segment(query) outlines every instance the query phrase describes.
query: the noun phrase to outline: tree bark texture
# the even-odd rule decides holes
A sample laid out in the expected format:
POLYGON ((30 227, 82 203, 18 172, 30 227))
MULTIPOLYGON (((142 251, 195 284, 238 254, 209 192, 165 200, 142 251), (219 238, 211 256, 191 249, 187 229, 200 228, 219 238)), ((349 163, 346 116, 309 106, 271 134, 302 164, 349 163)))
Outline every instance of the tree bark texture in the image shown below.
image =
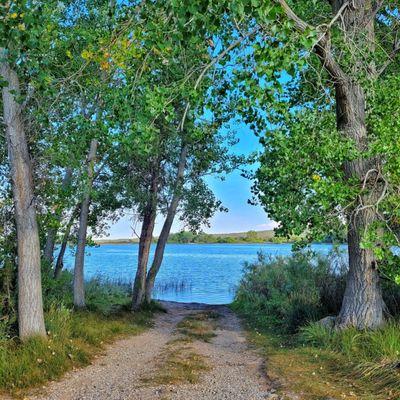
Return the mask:
MULTIPOLYGON (((362 83, 366 75, 371 82, 377 78, 376 68, 373 61, 366 61, 365 55, 375 51, 375 14, 372 7, 379 4, 370 0, 330 0, 335 21, 342 31, 343 43, 347 48, 347 54, 340 54, 340 48, 333 52, 329 32, 321 33, 314 49, 335 88, 337 129, 346 138, 352 140, 358 150, 362 153, 368 150, 368 135, 366 121, 367 100, 362 83), (344 69, 337 60, 348 62, 344 69)), ((348 211, 348 235, 349 271, 343 304, 337 320, 337 328, 352 326, 362 329, 378 327, 384 323, 383 312, 384 306, 379 281, 376 258, 370 249, 361 249, 362 237, 377 218, 375 206, 382 193, 383 186, 379 179, 379 160, 360 157, 358 160, 347 161, 344 166, 345 176, 348 180, 356 179, 362 189, 358 204, 348 211)), ((304 32, 312 27, 296 15, 285 0, 278 0, 287 17, 293 22, 298 30, 304 32)))
POLYGON ((132 310, 135 311, 139 309, 145 300, 145 292, 147 268, 151 243, 152 241, 157 209, 158 182, 159 178, 159 165, 157 165, 152 175, 151 179, 148 203, 144 212, 140 238, 139 241, 138 266, 133 287, 132 304, 132 310))
MULTIPOLYGON (((359 329, 376 328, 382 325, 384 321, 383 311, 384 307, 380 285, 376 258, 372 249, 362 249, 361 244, 363 237, 367 230, 378 218, 374 207, 380 196, 383 186, 376 177, 379 169, 378 161, 373 159, 358 159, 353 161, 346 162, 344 166, 345 176, 349 179, 357 179, 365 188, 365 194, 360 195, 360 204, 348 212, 348 239, 349 271, 344 298, 339 316, 336 324, 338 328, 353 326, 359 329)), ((344 86, 336 84, 337 114, 337 122, 339 131, 354 141, 358 149, 362 151, 367 149, 368 143, 365 115, 366 102, 362 87, 349 82, 344 86)))
POLYGON ((85 301, 84 278, 84 261, 86 242, 87 228, 91 193, 94 176, 94 171, 95 161, 98 143, 94 138, 91 142, 87 162, 87 185, 83 200, 81 204, 77 242, 77 247, 75 259, 73 291, 74 306, 77 308, 83 308, 86 306, 85 301))
MULTIPOLYGON (((348 180, 356 178, 363 190, 358 206, 348 212, 348 240, 349 270, 344 298, 336 326, 340 328, 353 326, 359 329, 376 328, 382 325, 384 321, 383 313, 384 305, 379 280, 376 258, 371 249, 362 249, 361 242, 365 233, 378 218, 374 207, 382 192, 383 186, 378 177, 379 161, 375 159, 362 158, 347 162, 344 164, 345 176, 348 180)), ((369 20, 372 7, 372 0, 353 0, 344 11, 341 24, 346 40, 354 58, 351 75, 347 75, 344 79, 337 79, 335 83, 337 129, 347 138, 351 139, 360 152, 368 151, 368 136, 366 118, 367 101, 363 88, 359 82, 359 74, 366 72, 371 80, 376 79, 375 65, 360 58, 365 51, 374 51, 375 45, 374 20, 369 20)), ((338 12, 345 2, 341 0, 334 0, 332 4, 334 13, 338 12)))
POLYGON ((167 215, 157 242, 154 258, 150 269, 147 275, 146 282, 145 299, 148 303, 151 301, 156 277, 160 269, 162 262, 166 245, 170 232, 176 213, 181 197, 182 186, 186 164, 188 149, 188 145, 183 145, 181 150, 177 173, 175 186, 173 196, 170 204, 168 208, 167 215))
POLYGON ((3 114, 13 188, 13 193, 17 236, 18 258, 18 313, 19 335, 22 340, 37 335, 42 336, 46 335, 44 320, 41 280, 41 267, 40 246, 33 186, 33 175, 29 151, 24 128, 24 124, 21 105, 15 100, 20 94, 20 84, 17 74, 10 65, 7 59, 7 50, 0 48, 0 76, 8 85, 2 88, 3 114))

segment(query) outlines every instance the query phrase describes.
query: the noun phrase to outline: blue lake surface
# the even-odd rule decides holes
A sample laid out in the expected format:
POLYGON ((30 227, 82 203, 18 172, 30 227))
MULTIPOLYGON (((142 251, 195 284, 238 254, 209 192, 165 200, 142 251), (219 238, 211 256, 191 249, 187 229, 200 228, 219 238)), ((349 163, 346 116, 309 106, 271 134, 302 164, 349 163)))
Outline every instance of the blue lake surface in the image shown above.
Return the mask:
MULTIPOLYGON (((233 299, 235 290, 242 276, 244 262, 256 260, 259 250, 270 256, 283 255, 290 255, 292 246, 288 244, 168 244, 165 253, 163 263, 156 282, 156 297, 163 300, 186 302, 198 302, 212 304, 223 304, 230 303, 233 299), (176 289, 176 284, 181 287, 176 289)), ((132 282, 136 271, 138 252, 138 244, 107 244, 88 249, 85 259, 85 278, 89 279, 97 276, 128 283, 132 282)), ((312 249, 323 254, 328 254, 332 247, 328 244, 313 244, 312 249)), ((64 262, 67 269, 72 269, 74 264, 74 253, 70 251, 66 254, 64 262)), ((156 246, 152 245, 151 256, 156 246)))

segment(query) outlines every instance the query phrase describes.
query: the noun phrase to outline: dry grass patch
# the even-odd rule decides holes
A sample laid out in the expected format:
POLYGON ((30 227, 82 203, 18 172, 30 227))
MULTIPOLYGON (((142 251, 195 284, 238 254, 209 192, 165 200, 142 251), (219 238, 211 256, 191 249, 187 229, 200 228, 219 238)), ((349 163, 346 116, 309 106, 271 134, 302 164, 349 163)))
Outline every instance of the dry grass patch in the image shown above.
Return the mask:
POLYGON ((204 357, 193 351, 193 349, 179 342, 175 342, 174 346, 170 344, 160 357, 155 374, 149 378, 145 378, 143 382, 154 385, 164 385, 188 383, 192 384, 198 382, 199 378, 201 372, 209 370, 209 368, 204 357))
POLYGON ((206 342, 210 342, 211 339, 217 335, 214 331, 216 327, 216 321, 219 317, 218 313, 211 311, 207 312, 203 312, 195 313, 191 314, 182 320, 177 326, 179 333, 190 339, 196 340, 200 340, 206 342))
POLYGON ((220 316, 216 313, 212 311, 208 312, 203 311, 191 314, 183 319, 177 326, 177 336, 168 342, 166 348, 159 358, 154 375, 143 380, 144 383, 154 385, 164 385, 188 383, 192 384, 198 381, 201 373, 210 369, 206 361, 205 357, 195 352, 190 345, 194 340, 209 342, 212 338, 216 336, 214 330, 216 326, 216 321, 220 316))

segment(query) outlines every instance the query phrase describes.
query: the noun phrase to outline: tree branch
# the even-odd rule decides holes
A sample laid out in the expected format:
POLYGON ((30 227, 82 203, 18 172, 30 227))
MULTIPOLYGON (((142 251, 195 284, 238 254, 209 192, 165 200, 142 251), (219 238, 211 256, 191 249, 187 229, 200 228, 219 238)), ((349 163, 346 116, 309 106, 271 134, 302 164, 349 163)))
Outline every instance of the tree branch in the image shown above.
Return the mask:
MULTIPOLYGON (((217 63, 223 58, 232 50, 240 44, 246 39, 254 35, 261 29, 258 25, 256 28, 246 34, 243 35, 238 39, 232 43, 223 51, 216 57, 211 60, 204 68, 197 79, 195 83, 194 88, 196 91, 208 70, 217 63)), ((190 107, 190 103, 188 102, 185 108, 182 119, 179 125, 179 129, 182 131, 183 130, 185 121, 190 107)))
MULTIPOLYGON (((322 32, 313 48, 314 52, 320 59, 323 66, 332 78, 337 81, 346 80, 347 76, 338 63, 337 63, 329 49, 329 42, 328 37, 329 29, 334 24, 344 11, 349 4, 348 2, 345 2, 329 24, 327 26, 328 29, 322 32)), ((300 18, 290 7, 285 0, 277 0, 288 18, 293 21, 296 27, 300 32, 304 32, 307 30, 317 30, 317 29, 300 18)))
POLYGON ((398 54, 399 54, 400 50, 400 39, 398 36, 398 32, 397 30, 395 37, 393 45, 393 48, 391 52, 388 56, 388 58, 384 64, 382 66, 378 72, 378 76, 382 75, 383 73, 388 67, 395 59, 398 54))
POLYGON ((366 20, 366 24, 364 25, 368 25, 371 21, 375 19, 376 16, 382 7, 385 1, 386 0, 379 0, 377 1, 376 1, 371 11, 366 20))

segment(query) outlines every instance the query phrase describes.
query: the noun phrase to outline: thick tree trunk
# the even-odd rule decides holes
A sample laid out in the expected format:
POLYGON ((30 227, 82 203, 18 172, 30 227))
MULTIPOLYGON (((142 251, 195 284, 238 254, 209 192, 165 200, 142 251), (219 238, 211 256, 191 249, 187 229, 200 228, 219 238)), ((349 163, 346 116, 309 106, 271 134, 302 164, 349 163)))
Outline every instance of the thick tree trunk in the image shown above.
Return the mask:
MULTIPOLYGON (((374 206, 382 193, 382 184, 379 180, 378 173, 379 169, 378 160, 362 158, 344 164, 346 179, 356 179, 364 190, 360 197, 359 204, 348 213, 348 237, 349 271, 342 307, 336 323, 337 328, 353 326, 359 329, 378 327, 384 323, 383 312, 384 305, 379 282, 376 259, 371 249, 362 249, 361 244, 363 236, 375 221, 377 217, 374 206)), ((362 153, 368 150, 368 136, 366 122, 366 99, 364 91, 358 81, 366 70, 371 80, 375 79, 375 66, 373 62, 368 64, 361 58, 357 60, 358 54, 363 55, 363 50, 373 52, 375 47, 374 21, 369 19, 369 14, 372 7, 371 0, 353 0, 347 7, 341 19, 342 28, 345 32, 344 37, 349 50, 353 55, 355 61, 352 66, 352 73, 345 78, 337 79, 335 83, 337 128, 342 134, 353 141, 357 149, 362 153)), ((332 0, 333 13, 338 12, 345 2, 341 0, 332 0)))
POLYGON ((135 311, 139 309, 145 299, 145 291, 147 268, 154 228, 157 211, 157 199, 158 189, 159 169, 159 165, 157 165, 152 175, 150 186, 150 190, 148 203, 144 213, 143 220, 139 242, 138 262, 138 266, 133 287, 132 304, 132 310, 135 311))
POLYGON ((90 201, 90 193, 92 189, 94 174, 94 168, 98 142, 94 138, 91 142, 87 161, 88 165, 87 170, 88 176, 88 180, 86 189, 80 210, 79 228, 78 230, 77 247, 75 260, 74 275, 73 290, 74 306, 77 308, 85 308, 84 274, 84 259, 86 243, 87 229, 89 211, 90 201))
POLYGON ((373 211, 367 209, 351 216, 350 217, 348 233, 349 271, 344 298, 339 316, 336 323, 336 328, 342 328, 352 326, 361 329, 373 329, 382 325, 383 321, 383 311, 384 307, 377 268, 377 262, 372 250, 368 249, 361 249, 360 244, 362 239, 362 235, 366 227, 376 219, 373 211))
MULTIPOLYGON (((376 259, 371 249, 361 249, 361 243, 363 236, 376 220, 377 217, 374 206, 381 195, 383 186, 378 177, 379 164, 377 159, 359 159, 345 163, 345 173, 347 180, 356 178, 364 189, 364 193, 360 197, 360 201, 357 207, 350 211, 348 217, 348 237, 349 271, 345 293, 341 309, 336 326, 340 328, 351 326, 361 329, 378 327, 384 323, 383 313, 384 305, 380 285, 376 259)), ((338 129, 347 137, 352 139, 359 151, 366 151, 368 147, 368 141, 365 114, 366 104, 364 92, 359 85, 348 82, 344 84, 336 84, 337 117, 338 129)))
POLYGON ((181 193, 184 174, 186 163, 188 149, 188 145, 184 145, 181 150, 180 158, 178 166, 175 186, 173 196, 170 205, 169 204, 167 215, 162 228, 160 235, 158 239, 154 257, 152 264, 147 276, 146 281, 145 299, 148 303, 151 301, 156 277, 161 266, 166 245, 181 197, 181 193))
MULTIPOLYGON (((57 207, 54 213, 55 225, 49 228, 48 232, 43 256, 45 261, 50 264, 53 262, 55 242, 56 240, 58 230, 58 226, 61 220, 62 212, 61 207, 57 207)), ((71 182, 72 176, 72 169, 67 167, 61 186, 61 191, 65 192, 69 186, 71 182)))
POLYGON ((7 61, 7 51, 0 48, 0 77, 9 85, 2 88, 3 113, 13 187, 13 191, 17 236, 18 258, 18 312, 19 336, 23 340, 35 335, 46 336, 43 311, 41 279, 41 264, 39 234, 37 224, 31 162, 24 127, 21 105, 14 99, 20 95, 20 86, 17 74, 10 66, 7 61))
POLYGON ((80 206, 77 206, 73 211, 71 215, 65 230, 56 263, 54 270, 54 278, 57 279, 60 277, 63 267, 63 260, 68 243, 70 236, 70 232, 74 222, 78 214, 80 206))

